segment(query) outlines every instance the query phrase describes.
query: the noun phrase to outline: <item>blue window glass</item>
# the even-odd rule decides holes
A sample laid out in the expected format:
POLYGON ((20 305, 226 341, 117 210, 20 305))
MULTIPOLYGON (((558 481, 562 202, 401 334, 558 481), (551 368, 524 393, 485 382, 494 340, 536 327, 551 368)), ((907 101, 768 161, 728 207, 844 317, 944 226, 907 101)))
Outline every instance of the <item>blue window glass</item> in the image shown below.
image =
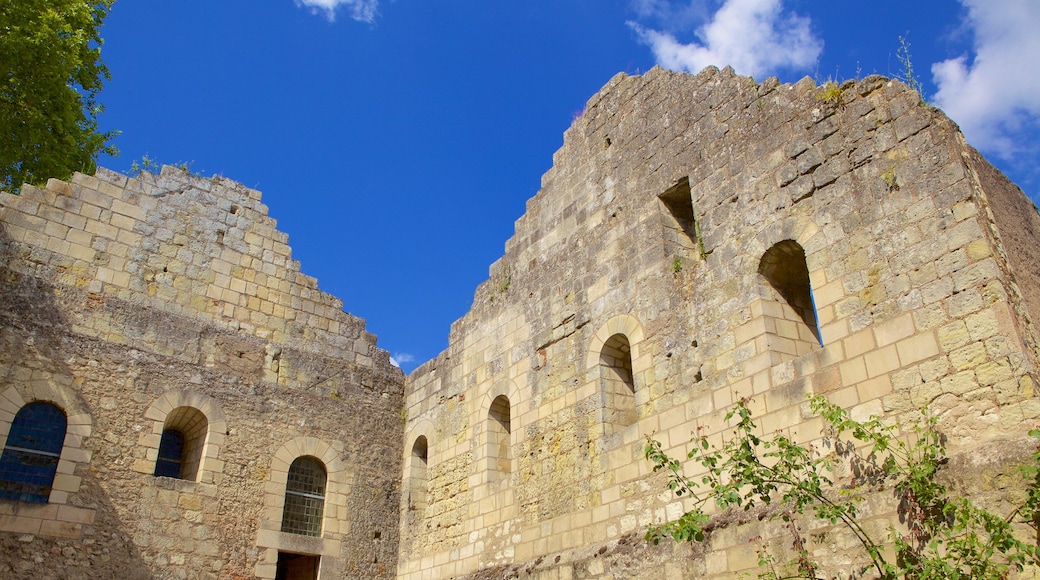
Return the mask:
POLYGON ((154 475, 159 476, 175 478, 180 478, 182 470, 182 460, 185 443, 185 437, 180 431, 172 429, 168 429, 163 431, 158 452, 154 475))
POLYGON ((39 503, 47 503, 66 433, 67 420, 61 409, 49 403, 35 402, 23 407, 15 416, 0 461, 0 498, 39 503))

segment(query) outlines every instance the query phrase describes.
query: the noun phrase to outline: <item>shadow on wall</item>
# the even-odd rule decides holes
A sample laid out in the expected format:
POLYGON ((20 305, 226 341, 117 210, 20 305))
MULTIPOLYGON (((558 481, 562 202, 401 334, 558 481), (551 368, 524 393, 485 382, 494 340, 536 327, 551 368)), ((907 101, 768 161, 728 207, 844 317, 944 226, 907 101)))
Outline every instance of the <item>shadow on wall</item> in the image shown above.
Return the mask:
MULTIPOLYGON (((26 403, 31 403, 42 390, 53 394, 51 402, 67 415, 89 416, 89 407, 80 391, 80 384, 67 363, 76 353, 68 338, 73 330, 65 314, 76 301, 87 301, 76 305, 90 308, 95 297, 85 291, 62 291, 40 278, 53 279, 69 272, 63 263, 48 263, 44 257, 35 255, 28 247, 11 239, 4 225, 0 222, 0 393, 13 387, 26 403)), ((79 490, 64 497, 65 505, 84 515, 94 509, 93 520, 76 523, 62 522, 59 527, 70 537, 44 536, 31 527, 21 530, 0 532, 0 578, 150 578, 152 574, 142 560, 112 500, 87 462, 79 462, 71 475, 79 480, 79 490)), ((0 514, 11 516, 9 522, 31 521, 33 514, 53 512, 48 505, 0 499, 0 514)), ((102 454, 97 444, 104 439, 91 419, 92 435, 83 439, 82 449, 92 451, 95 462, 102 454)), ((54 502, 57 492, 53 492, 49 500, 54 502)))

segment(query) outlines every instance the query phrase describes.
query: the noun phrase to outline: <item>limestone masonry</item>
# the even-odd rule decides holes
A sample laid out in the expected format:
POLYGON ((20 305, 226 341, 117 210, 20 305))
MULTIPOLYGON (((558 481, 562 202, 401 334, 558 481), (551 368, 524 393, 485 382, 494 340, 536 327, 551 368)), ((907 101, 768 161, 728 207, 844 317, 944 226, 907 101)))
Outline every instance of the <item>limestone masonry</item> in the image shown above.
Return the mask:
MULTIPOLYGON (((653 546, 642 539, 647 525, 679 517, 685 508, 643 457, 643 437, 651 433, 679 457, 697 428, 721 441, 727 409, 747 396, 765 433, 784 429, 803 442, 819 439, 821 424, 805 407, 806 394, 822 394, 859 416, 910 420, 925 404, 939 416, 952 453, 948 473, 984 505, 999 505, 1017 492, 1013 470, 1034 448, 1026 432, 1040 421, 1036 384, 1040 306, 1040 215, 1024 194, 966 144, 957 126, 903 85, 875 75, 828 92, 806 79, 790 86, 709 68, 695 76, 655 69, 641 76, 618 75, 591 99, 572 127, 467 315, 452 325, 448 350, 404 377, 358 319, 302 272, 256 191, 219 177, 204 180, 171 167, 130 178, 105 170, 0 198, 0 578, 134 578, 661 579, 733 578, 757 569, 756 536, 769 543, 782 535, 776 522, 721 517, 705 544, 653 546)), ((813 554, 837 573, 862 557, 839 529, 814 529, 813 554)), ((865 526, 898 526, 894 497, 870 497, 865 526)))

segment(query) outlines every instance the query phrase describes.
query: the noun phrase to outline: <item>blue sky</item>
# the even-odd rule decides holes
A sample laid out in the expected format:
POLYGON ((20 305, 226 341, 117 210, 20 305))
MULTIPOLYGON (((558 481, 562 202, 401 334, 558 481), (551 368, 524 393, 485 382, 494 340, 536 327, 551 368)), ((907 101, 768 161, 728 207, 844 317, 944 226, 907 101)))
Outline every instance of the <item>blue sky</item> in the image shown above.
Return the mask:
POLYGON ((594 93, 618 71, 637 74, 657 65, 696 72, 706 65, 727 66, 760 80, 773 75, 788 83, 807 75, 822 81, 878 74, 902 77, 898 37, 906 35, 915 69, 929 102, 943 107, 977 146, 1036 201, 1040 192, 1040 3, 1036 0, 874 0, 870 2, 795 0, 180 0, 176 2, 117 2, 105 23, 103 57, 113 76, 99 99, 105 104, 102 129, 119 129, 120 158, 102 158, 101 165, 123 172, 144 156, 166 163, 187 162, 202 175, 220 174, 259 189, 306 273, 318 278, 320 288, 343 299, 348 312, 360 316, 407 372, 446 348, 450 324, 466 312, 491 263, 500 257, 528 198, 534 195, 564 132, 594 93))

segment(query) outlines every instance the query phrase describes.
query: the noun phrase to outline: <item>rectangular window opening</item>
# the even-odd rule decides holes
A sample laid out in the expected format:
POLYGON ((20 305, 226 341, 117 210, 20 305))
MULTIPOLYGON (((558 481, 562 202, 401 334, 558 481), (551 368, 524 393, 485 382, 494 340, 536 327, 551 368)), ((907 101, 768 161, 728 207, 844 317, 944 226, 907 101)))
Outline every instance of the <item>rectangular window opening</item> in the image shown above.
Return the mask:
POLYGON ((660 201, 664 207, 662 218, 666 236, 666 252, 670 255, 687 259, 701 259, 706 255, 700 233, 692 201, 692 194, 688 177, 683 177, 673 186, 659 196, 660 201))
POLYGON ((279 552, 276 569, 276 580, 317 580, 320 561, 320 556, 290 553, 288 552, 279 552))

